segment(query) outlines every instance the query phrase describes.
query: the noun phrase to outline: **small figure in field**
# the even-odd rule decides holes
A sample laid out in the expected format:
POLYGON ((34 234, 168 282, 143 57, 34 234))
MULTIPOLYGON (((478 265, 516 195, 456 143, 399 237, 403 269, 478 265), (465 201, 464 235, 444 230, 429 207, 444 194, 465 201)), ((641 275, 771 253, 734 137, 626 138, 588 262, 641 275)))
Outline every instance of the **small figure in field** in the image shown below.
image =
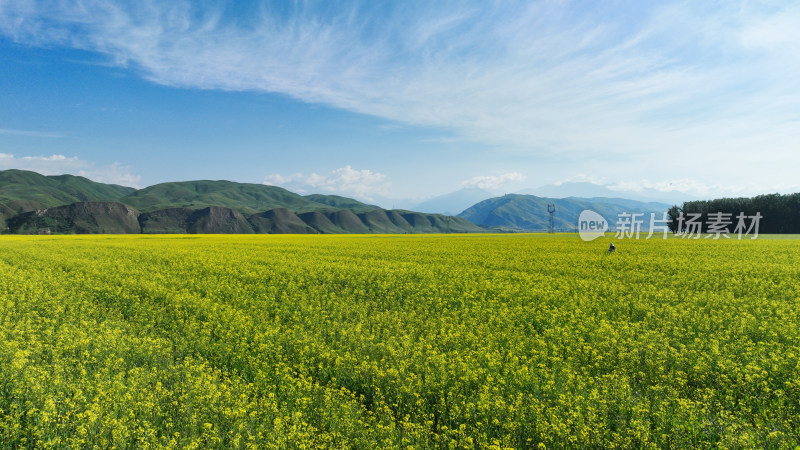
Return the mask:
POLYGON ((616 250, 614 243, 612 242, 609 247, 608 251, 611 252, 615 252, 615 248, 616 250))

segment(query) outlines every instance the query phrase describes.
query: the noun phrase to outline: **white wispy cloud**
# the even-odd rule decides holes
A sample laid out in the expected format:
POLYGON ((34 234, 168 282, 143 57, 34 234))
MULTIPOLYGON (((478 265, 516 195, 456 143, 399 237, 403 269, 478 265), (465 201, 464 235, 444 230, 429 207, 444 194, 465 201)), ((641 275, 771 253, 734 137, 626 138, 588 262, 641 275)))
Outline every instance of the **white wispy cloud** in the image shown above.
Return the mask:
MULTIPOLYGON (((208 8, 188 1, 55 0, 7 1, 0 6, 0 34, 32 45, 63 45, 104 53, 117 65, 129 67, 155 83, 190 88, 275 92, 352 111, 384 117, 402 123, 441 127, 466 138, 499 145, 506 149, 542 157, 555 155, 581 159, 614 157, 650 165, 657 154, 699 159, 697 164, 763 149, 783 161, 799 163, 800 128, 796 112, 800 107, 796 81, 800 76, 797 26, 800 6, 790 3, 766 5, 755 1, 646 3, 505 2, 459 1, 400 3, 350 2, 347 6, 310 2, 291 3, 284 11, 273 10, 270 3, 258 3, 244 18, 226 15, 224 6, 208 8)), ((731 167, 743 175, 749 170, 747 160, 731 167)))
POLYGON ((0 135, 24 136, 25 137, 50 138, 61 138, 66 137, 64 134, 55 132, 44 131, 26 130, 10 129, 6 129, 0 128, 0 135))
POLYGON ((115 162, 110 165, 104 166, 98 166, 89 162, 86 168, 78 170, 77 175, 85 177, 97 182, 122 185, 137 188, 142 188, 141 180, 141 176, 132 173, 132 167, 115 162))
POLYGON ((582 182, 594 184, 600 186, 605 184, 602 178, 592 175, 588 175, 581 173, 555 182, 554 185, 559 186, 565 183, 576 182, 582 182))
POLYGON ((475 187, 491 191, 497 191, 512 183, 524 181, 526 178, 523 174, 516 172, 511 172, 499 175, 483 175, 473 177, 461 183, 461 187, 475 187))
POLYGON ((97 182, 108 183, 140 188, 141 177, 132 173, 130 167, 116 163, 109 165, 99 165, 74 156, 70 157, 58 154, 47 156, 17 156, 6 153, 0 153, 0 170, 17 169, 33 171, 46 175, 52 175, 71 174, 85 177, 97 182))
POLYGON ((653 190, 661 192, 678 192, 691 194, 708 195, 713 194, 716 190, 714 186, 693 179, 683 178, 682 179, 666 180, 653 182, 646 179, 634 181, 620 181, 607 186, 610 190, 623 191, 641 192, 648 190, 653 190))
POLYGON ((272 174, 265 177, 263 183, 269 185, 276 185, 301 194, 320 193, 333 194, 347 196, 353 196, 373 202, 377 196, 382 196, 387 194, 389 186, 386 175, 366 169, 357 170, 348 165, 342 168, 336 169, 325 175, 314 173, 307 175, 300 173, 296 173, 288 175, 272 174))

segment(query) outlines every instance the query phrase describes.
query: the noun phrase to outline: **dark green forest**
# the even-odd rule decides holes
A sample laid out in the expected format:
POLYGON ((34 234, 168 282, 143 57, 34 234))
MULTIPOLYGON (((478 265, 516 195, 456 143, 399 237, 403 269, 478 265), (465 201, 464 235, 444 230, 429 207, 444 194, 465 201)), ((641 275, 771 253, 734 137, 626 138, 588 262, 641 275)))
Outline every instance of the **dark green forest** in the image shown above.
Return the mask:
POLYGON ((777 194, 760 195, 750 198, 724 198, 711 200, 686 202, 681 206, 672 206, 668 211, 670 219, 669 227, 675 233, 681 223, 686 230, 686 222, 692 214, 701 214, 694 220, 702 223, 700 232, 707 233, 710 222, 722 222, 723 227, 727 225, 730 232, 735 234, 735 229, 739 222, 739 217, 743 215, 745 224, 750 227, 756 215, 760 215, 758 222, 758 234, 793 234, 800 233, 800 193, 794 193, 785 195, 777 194), (718 217, 717 213, 724 213, 718 217), (726 225, 727 220, 732 223, 726 225))

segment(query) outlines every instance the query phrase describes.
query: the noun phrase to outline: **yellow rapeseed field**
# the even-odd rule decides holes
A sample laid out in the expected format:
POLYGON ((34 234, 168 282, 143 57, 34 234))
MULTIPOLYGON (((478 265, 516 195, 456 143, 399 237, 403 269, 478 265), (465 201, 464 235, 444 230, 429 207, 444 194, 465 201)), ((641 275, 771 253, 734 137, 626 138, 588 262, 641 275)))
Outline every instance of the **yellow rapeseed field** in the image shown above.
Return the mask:
POLYGON ((2 236, 0 250, 0 448, 496 448, 577 447, 794 448, 800 441, 800 240, 618 240, 616 254, 607 253, 608 238, 586 243, 572 235, 308 236, 225 236, 2 236))

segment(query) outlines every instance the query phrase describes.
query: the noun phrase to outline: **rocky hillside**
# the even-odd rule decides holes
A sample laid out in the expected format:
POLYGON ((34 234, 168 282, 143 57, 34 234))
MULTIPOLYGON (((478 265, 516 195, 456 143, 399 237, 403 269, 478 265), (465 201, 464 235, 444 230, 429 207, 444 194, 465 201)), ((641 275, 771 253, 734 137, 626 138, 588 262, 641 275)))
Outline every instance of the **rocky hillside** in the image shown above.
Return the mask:
POLYGON ((83 234, 114 233, 174 234, 179 233, 202 234, 250 234, 254 233, 293 234, 408 233, 458 233, 481 232, 485 230, 465 220, 455 217, 400 211, 375 210, 357 214, 350 210, 315 211, 297 214, 286 208, 279 208, 247 216, 229 208, 213 206, 195 210, 188 208, 172 208, 142 213, 131 207, 117 202, 83 202, 18 214, 8 220, 8 232, 16 234, 83 234))
POLYGON ((68 205, 27 212, 15 216, 7 220, 8 229, 10 233, 21 234, 115 234, 140 233, 141 229, 138 220, 139 212, 129 206, 116 202, 82 202, 68 205))

